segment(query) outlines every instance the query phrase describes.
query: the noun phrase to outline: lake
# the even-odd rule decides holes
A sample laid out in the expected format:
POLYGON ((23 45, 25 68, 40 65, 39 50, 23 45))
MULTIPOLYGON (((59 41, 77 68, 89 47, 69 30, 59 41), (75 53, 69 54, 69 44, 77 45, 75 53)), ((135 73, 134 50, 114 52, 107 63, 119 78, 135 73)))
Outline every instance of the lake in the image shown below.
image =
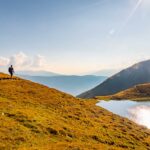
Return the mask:
POLYGON ((96 104, 98 106, 100 106, 108 110, 109 111, 113 112, 115 114, 119 115, 123 117, 125 117, 133 121, 138 124, 143 125, 150 129, 150 101, 144 101, 140 102, 127 100, 118 101, 116 100, 113 100, 109 101, 101 101, 96 104))

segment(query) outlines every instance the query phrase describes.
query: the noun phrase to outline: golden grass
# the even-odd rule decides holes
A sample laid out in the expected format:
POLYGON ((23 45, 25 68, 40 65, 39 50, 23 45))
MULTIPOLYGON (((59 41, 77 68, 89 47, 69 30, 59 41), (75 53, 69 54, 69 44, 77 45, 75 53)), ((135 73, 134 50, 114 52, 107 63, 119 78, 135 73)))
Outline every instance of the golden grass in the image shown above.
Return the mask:
POLYGON ((20 78, 13 76, 11 79, 11 76, 3 73, 0 73, 0 80, 17 80, 18 79, 19 81, 20 78))
POLYGON ((36 150, 34 149, 43 150, 106 150, 110 149, 114 150, 131 149, 145 150, 149 149, 150 145, 150 131, 143 127, 139 126, 132 122, 127 119, 122 118, 107 111, 102 108, 95 106, 96 101, 92 100, 87 101, 81 99, 77 99, 70 95, 58 91, 29 81, 23 80, 0 80, 0 149, 9 150, 13 149, 26 150, 36 150))
POLYGON ((148 84, 143 84, 135 86, 134 87, 120 92, 113 95, 103 96, 98 96, 95 98, 100 99, 108 100, 112 99, 119 100, 128 99, 138 101, 150 101, 150 83, 146 83, 148 84))

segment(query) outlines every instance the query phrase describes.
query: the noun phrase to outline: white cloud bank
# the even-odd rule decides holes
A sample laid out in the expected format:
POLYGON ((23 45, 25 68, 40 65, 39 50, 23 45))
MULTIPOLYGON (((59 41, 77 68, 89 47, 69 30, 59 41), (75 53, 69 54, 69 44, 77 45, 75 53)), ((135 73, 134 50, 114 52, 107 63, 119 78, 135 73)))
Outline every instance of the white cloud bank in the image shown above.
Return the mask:
POLYGON ((0 55, 0 66, 4 66, 8 64, 9 63, 9 59, 4 57, 1 57, 0 55))
POLYGON ((34 56, 36 57, 31 57, 27 55, 22 52, 19 52, 19 53, 12 56, 8 58, 6 57, 1 57, 0 55, 0 67, 8 67, 9 65, 13 65, 15 68, 15 70, 32 70, 36 71, 41 70, 48 70, 49 67, 45 60, 44 56, 38 55, 34 56))
POLYGON ((128 110, 129 112, 129 114, 130 118, 129 116, 130 119, 138 124, 145 126, 150 129, 150 106, 136 106, 138 107, 134 107, 128 110))

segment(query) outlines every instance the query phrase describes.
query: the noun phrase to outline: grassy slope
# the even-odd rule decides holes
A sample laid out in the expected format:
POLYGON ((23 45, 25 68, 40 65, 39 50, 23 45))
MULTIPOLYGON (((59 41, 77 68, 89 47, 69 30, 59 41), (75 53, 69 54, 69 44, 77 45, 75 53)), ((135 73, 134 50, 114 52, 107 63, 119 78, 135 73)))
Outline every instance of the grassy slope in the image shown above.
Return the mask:
POLYGON ((145 150, 150 147, 150 131, 143 127, 139 126, 128 120, 120 117, 109 112, 99 107, 95 106, 95 101, 85 101, 77 99, 71 96, 53 89, 48 88, 44 86, 28 81, 22 80, 0 80, 0 145, 0 149, 8 150, 13 149, 19 149, 23 150, 30 149, 38 149, 43 150, 48 149, 53 150, 78 150, 82 149, 97 150, 103 149, 103 150, 111 148, 112 149, 132 149, 145 150))
POLYGON ((146 84, 143 84, 135 86, 134 87, 118 93, 113 95, 107 96, 100 96, 96 98, 105 99, 115 99, 119 100, 124 99, 139 100, 150 100, 150 83, 146 84))

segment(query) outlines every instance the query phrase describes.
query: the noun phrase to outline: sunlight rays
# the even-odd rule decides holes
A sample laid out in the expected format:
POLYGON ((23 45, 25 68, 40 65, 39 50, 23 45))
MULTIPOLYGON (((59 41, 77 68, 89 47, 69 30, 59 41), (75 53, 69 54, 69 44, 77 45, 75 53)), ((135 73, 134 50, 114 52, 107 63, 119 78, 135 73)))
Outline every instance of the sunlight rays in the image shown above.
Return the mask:
POLYGON ((122 26, 118 32, 119 33, 125 28, 134 15, 139 7, 143 2, 143 0, 138 0, 136 4, 127 18, 122 26))

